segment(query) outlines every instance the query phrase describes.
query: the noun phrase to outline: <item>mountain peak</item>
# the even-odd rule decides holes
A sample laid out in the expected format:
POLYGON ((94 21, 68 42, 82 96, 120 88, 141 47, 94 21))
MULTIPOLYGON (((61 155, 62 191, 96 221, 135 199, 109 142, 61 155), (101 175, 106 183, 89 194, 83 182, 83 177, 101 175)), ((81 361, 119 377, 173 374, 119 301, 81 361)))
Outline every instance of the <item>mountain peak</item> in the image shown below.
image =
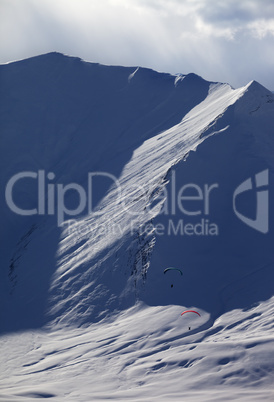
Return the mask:
POLYGON ((246 85, 246 89, 249 91, 253 91, 251 92, 255 93, 255 91, 257 95, 261 95, 259 94, 265 95, 263 94, 267 95, 271 94, 271 91, 266 88, 258 82, 256 80, 252 80, 246 85))
POLYGON ((272 93, 266 88, 255 80, 250 81, 244 88, 243 96, 238 100, 237 104, 236 109, 238 113, 243 114, 263 113, 263 110, 269 106, 266 106, 274 101, 274 97, 272 93))

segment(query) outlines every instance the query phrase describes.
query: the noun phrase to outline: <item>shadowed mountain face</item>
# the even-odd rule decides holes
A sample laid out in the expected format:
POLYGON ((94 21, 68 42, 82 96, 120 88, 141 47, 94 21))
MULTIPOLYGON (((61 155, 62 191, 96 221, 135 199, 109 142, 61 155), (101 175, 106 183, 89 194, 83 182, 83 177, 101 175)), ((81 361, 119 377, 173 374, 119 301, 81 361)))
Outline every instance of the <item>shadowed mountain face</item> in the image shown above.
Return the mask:
POLYGON ((0 66, 1 94, 0 114, 1 140, 1 184, 3 191, 15 174, 23 173, 6 196, 1 198, 1 304, 0 331, 7 331, 39 327, 50 321, 76 325, 100 320, 108 314, 132 306, 138 299, 152 305, 178 304, 184 306, 196 306, 208 312, 212 319, 233 308, 245 308, 273 296, 273 218, 263 197, 257 198, 256 174, 266 171, 269 206, 273 192, 273 94, 255 82, 236 90, 225 84, 210 83, 195 75, 175 76, 141 68, 117 67, 88 63, 56 53, 52 53, 22 61, 0 66), (247 224, 241 217, 246 217, 255 223, 258 215, 259 199, 265 214, 268 227, 265 233, 247 224), (36 209, 41 213, 23 216, 10 210, 10 195, 15 205, 25 211, 36 209), (174 273, 162 274, 167 266, 179 267, 184 274, 176 278, 174 273), (235 196, 238 186, 250 179, 253 186, 235 196), (89 177, 93 176, 91 192, 89 177))
POLYGON ((195 151, 190 153, 186 161, 178 163, 173 171, 169 173, 165 204, 161 213, 154 221, 155 227, 164 228, 164 234, 169 230, 169 235, 156 235, 156 242, 151 260, 143 296, 149 304, 161 303, 164 293, 169 299, 171 304, 194 305, 209 312, 213 319, 230 309, 247 308, 271 297, 274 291, 274 257, 272 247, 274 218, 271 209, 273 201, 274 163, 271 155, 274 149, 273 124, 273 99, 270 92, 254 81, 238 101, 226 110, 203 135, 208 138, 195 151), (173 271, 168 277, 162 273, 166 266, 179 267, 183 273, 182 278, 173 271), (237 192, 243 182, 243 188, 237 192))

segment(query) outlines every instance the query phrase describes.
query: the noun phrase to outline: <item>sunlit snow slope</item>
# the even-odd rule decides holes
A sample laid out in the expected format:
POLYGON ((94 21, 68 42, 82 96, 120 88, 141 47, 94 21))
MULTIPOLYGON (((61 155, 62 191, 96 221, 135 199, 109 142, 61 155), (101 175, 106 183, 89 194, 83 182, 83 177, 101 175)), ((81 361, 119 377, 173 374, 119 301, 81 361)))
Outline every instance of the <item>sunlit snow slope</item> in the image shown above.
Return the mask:
MULTIPOLYGON (((80 401, 106 399, 111 395, 118 400, 182 400, 183 393, 186 400, 224 400, 228 389, 232 399, 255 400, 272 398, 271 388, 274 368, 273 313, 274 277, 272 200, 273 196, 274 110, 274 95, 255 81, 239 89, 233 89, 228 84, 210 83, 193 74, 173 76, 142 68, 116 67, 83 62, 79 59, 54 53, 0 66, 1 92, 0 119, 1 137, 1 244, 0 323, 2 356, 0 384, 3 388, 3 400, 45 397, 80 401), (61 214, 58 186, 79 184, 91 202, 76 215, 61 214), (11 211, 5 198, 5 186, 17 172, 39 172, 44 176, 45 193, 41 192, 36 179, 30 177, 15 183, 12 195, 15 204, 25 209, 39 208, 40 215, 21 216, 11 211), (255 224, 259 201, 256 191, 264 191, 261 221, 268 226, 252 227, 238 217, 247 217, 255 224), (198 310, 201 316, 180 315, 186 309, 198 310), (236 190, 245 181, 252 185, 237 195, 236 190), (166 267, 177 267, 182 275, 175 270, 164 273, 166 267), (199 381, 203 396, 194 390, 199 381), (92 192, 89 186, 89 174, 92 174, 92 192)), ((70 189, 63 200, 68 211, 79 207, 79 194, 70 189)))

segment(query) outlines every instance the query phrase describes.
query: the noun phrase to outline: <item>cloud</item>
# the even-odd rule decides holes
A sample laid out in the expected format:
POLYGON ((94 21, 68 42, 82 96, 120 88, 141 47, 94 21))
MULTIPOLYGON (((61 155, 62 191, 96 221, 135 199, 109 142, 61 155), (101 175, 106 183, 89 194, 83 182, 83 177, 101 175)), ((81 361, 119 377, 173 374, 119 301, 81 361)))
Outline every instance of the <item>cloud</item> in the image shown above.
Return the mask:
POLYGON ((274 60, 272 48, 274 32, 274 0, 228 0, 224 1, 192 0, 34 0, 2 0, 0 18, 0 48, 1 62, 23 58, 55 50, 68 54, 81 57, 86 60, 108 64, 139 65, 173 73, 178 72, 195 72, 209 80, 230 82, 234 86, 245 85, 250 79, 256 79, 273 90, 274 86, 273 76, 274 60))
POLYGON ((231 25, 238 27, 243 24, 246 24, 257 19, 269 19, 273 18, 274 12, 274 4, 272 0, 233 0, 209 2, 204 0, 197 0, 201 6, 201 13, 206 21, 217 24, 221 24, 228 23, 231 25))

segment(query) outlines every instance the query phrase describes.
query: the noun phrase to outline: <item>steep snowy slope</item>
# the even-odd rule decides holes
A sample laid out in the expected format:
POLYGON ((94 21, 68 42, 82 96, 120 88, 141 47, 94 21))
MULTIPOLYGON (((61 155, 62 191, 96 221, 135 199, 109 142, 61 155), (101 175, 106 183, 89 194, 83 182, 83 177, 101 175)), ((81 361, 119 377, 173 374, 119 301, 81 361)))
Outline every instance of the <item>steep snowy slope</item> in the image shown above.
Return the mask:
MULTIPOLYGON (((153 229, 147 226, 161 210, 162 200, 158 203, 153 200, 155 194, 159 193, 164 186, 169 169, 185 156, 191 149, 195 149, 202 140, 201 135, 216 118, 231 104, 244 93, 244 89, 233 90, 227 85, 213 85, 207 98, 185 116, 181 123, 147 141, 133 153, 132 159, 125 167, 119 179, 119 189, 115 187, 103 201, 99 214, 89 216, 67 226, 60 248, 60 265, 54 276, 51 291, 53 295, 53 309, 50 313, 59 316, 74 323, 78 315, 81 320, 95 320, 102 312, 102 305, 106 310, 116 308, 118 303, 132 303, 130 296, 137 297, 142 283, 146 287, 145 280, 154 243, 154 236, 149 234, 153 229), (70 292, 72 279, 75 292, 70 292)), ((156 286, 152 282, 152 287, 160 292, 163 300, 157 302, 162 304, 167 302, 166 295, 156 286)), ((162 275, 164 267, 158 264, 156 268, 157 275, 162 275)), ((181 260, 180 251, 175 252, 177 256, 181 260)), ((170 255, 167 249, 165 255, 170 255)), ((165 237, 170 237, 168 232, 165 237)))
POLYGON ((39 208, 41 215, 21 216, 11 211, 4 196, 1 200, 1 294, 0 329, 2 333, 21 330, 19 334, 3 334, 0 340, 1 352, 0 400, 27 400, 50 397, 60 400, 155 400, 272 400, 273 367, 273 314, 274 275, 273 266, 273 215, 271 209, 273 193, 274 109, 273 94, 254 81, 242 88, 234 90, 228 84, 210 83, 195 75, 173 76, 145 69, 103 66, 54 53, 1 66, 1 184, 3 191, 11 177, 20 172, 41 172, 34 178, 25 178, 17 182, 12 193, 14 203, 24 209, 39 208), (71 182, 83 190, 62 192, 71 182), (201 317, 191 313, 181 316, 182 310, 197 309, 201 317), (76 212, 84 193, 88 201, 76 212), (168 266, 182 270, 182 276, 175 270, 163 273, 168 266), (45 193, 38 185, 38 177, 45 186, 45 193))
POLYGON ((170 236, 158 235, 152 258, 145 290, 145 299, 153 304, 161 303, 163 299, 162 294, 168 292, 171 303, 200 307, 211 313, 213 319, 225 311, 236 308, 247 308, 256 303, 272 297, 274 289, 274 257, 272 247, 274 217, 271 208, 273 201, 273 174, 274 170, 273 153, 274 146, 273 127, 273 100, 270 93, 254 81, 246 89, 245 94, 220 117, 204 136, 221 131, 220 135, 213 135, 200 145, 196 152, 190 154, 186 163, 179 163, 170 175, 170 182, 168 186, 166 207, 163 213, 153 223, 170 229, 170 236), (268 192, 269 214, 268 205, 263 202, 263 210, 267 217, 267 234, 246 225, 236 214, 236 210, 255 221, 257 204, 256 191, 255 176, 266 171, 268 183, 262 188, 268 192), (195 184, 195 188, 191 186, 184 194, 196 197, 192 202, 185 199, 182 203, 185 210, 179 210, 177 196, 182 186, 195 184), (167 279, 167 275, 159 275, 159 267, 178 266, 183 272, 183 278, 176 278, 176 272, 167 279), (233 196, 238 186, 250 178, 254 188, 238 196, 233 207, 233 196), (179 283, 170 290, 170 282, 178 279, 179 283), (176 207, 173 214, 172 205, 176 197, 176 207))
MULTIPOLYGON (((1 66, 1 188, 5 188, 8 181, 19 172, 37 172, 41 169, 46 175, 54 173, 54 180, 49 180, 45 175, 45 184, 66 185, 74 182, 83 187, 88 194, 88 173, 101 171, 110 173, 118 178, 124 166, 130 159, 134 150, 146 139, 175 124, 194 106, 205 98, 210 84, 193 74, 182 78, 143 69, 100 66, 96 64, 85 63, 80 60, 55 53, 1 66)), ((18 216, 8 208, 3 191, 1 201, 2 220, 1 241, 3 245, 3 252, 1 256, 1 267, 4 286, 1 294, 4 295, 2 303, 10 303, 10 308, 6 307, 1 310, 1 328, 24 327, 41 325, 51 279, 56 267, 56 253, 61 232, 57 224, 57 206, 55 216, 18 216), (11 298, 5 291, 13 292, 15 282, 17 295, 11 298), (29 236, 34 240, 29 243, 29 236)), ((38 189, 37 180, 25 179, 17 182, 13 189, 13 202, 23 209, 37 208, 38 189)), ((111 184, 112 180, 101 178, 93 181, 93 192, 91 203, 95 206, 111 184)), ((78 202, 77 194, 73 192, 66 197, 66 208, 74 208, 78 202)), ((88 214, 87 205, 82 214, 88 214)), ((47 205, 46 194, 43 202, 47 205)))

